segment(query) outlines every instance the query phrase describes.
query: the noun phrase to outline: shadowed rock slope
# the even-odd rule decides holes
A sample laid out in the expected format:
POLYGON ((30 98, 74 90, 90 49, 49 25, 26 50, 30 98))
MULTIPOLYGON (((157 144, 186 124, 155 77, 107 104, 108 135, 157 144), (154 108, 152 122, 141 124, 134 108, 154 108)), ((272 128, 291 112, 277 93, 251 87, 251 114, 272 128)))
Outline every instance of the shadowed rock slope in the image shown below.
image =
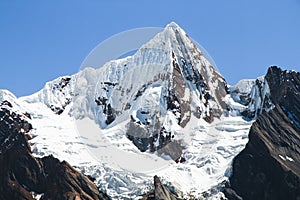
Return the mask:
POLYGON ((263 112, 252 126, 249 135, 249 141, 243 151, 234 159, 232 175, 230 178, 230 185, 224 192, 228 199, 270 199, 274 200, 279 199, 300 199, 300 73, 293 71, 284 71, 277 67, 270 67, 266 76, 266 79, 270 87, 271 99, 275 106, 270 112, 263 112))

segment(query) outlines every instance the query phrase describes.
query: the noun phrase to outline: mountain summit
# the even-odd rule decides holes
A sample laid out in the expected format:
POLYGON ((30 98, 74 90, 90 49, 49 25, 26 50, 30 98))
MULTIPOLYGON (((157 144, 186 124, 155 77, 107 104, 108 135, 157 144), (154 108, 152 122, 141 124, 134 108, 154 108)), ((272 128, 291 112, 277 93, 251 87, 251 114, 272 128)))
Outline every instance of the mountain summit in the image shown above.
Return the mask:
POLYGON ((72 107, 69 114, 77 119, 89 118, 93 120, 103 129, 126 123, 121 129, 126 130, 127 137, 143 152, 148 150, 154 152, 167 146, 161 153, 169 155, 172 159, 177 161, 181 159, 182 150, 187 142, 184 131, 200 126, 201 122, 196 119, 202 119, 211 124, 215 118, 219 119, 227 108, 223 98, 227 95, 227 85, 225 79, 219 74, 197 46, 177 24, 172 21, 165 29, 144 45, 132 56, 122 59, 110 61, 98 69, 86 68, 71 77, 64 77, 46 84, 45 88, 30 97, 26 97, 26 102, 43 102, 57 114, 61 114, 70 103, 72 107))
MULTIPOLYGON (((181 28, 174 23, 170 23, 162 32, 157 34, 154 38, 140 48, 135 55, 124 59, 110 62, 105 64, 102 68, 98 69, 100 75, 95 86, 95 102, 97 106, 93 107, 94 115, 94 119, 102 128, 119 124, 125 119, 129 119, 126 126, 128 138, 142 151, 155 151, 172 142, 173 137, 175 142, 176 140, 176 131, 184 128, 188 125, 192 118, 201 118, 210 123, 214 120, 214 117, 220 118, 223 111, 226 107, 222 99, 227 94, 225 81, 203 55, 202 53, 181 28)), ((169 155, 175 148, 179 148, 177 142, 176 145, 166 153, 176 160, 181 156, 178 155, 169 155)))

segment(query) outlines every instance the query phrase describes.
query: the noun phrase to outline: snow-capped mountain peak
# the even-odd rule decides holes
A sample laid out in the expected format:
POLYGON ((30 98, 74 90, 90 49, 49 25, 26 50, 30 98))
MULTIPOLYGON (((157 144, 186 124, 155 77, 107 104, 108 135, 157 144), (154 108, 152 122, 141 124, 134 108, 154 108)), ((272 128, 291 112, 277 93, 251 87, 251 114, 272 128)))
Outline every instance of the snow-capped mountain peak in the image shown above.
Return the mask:
POLYGON ((102 129, 115 127, 124 122, 124 129, 129 139, 142 151, 149 151, 154 152, 164 148, 166 144, 174 144, 173 149, 169 149, 164 153, 176 160, 180 159, 184 142, 177 142, 184 139, 183 129, 187 126, 199 126, 200 121, 195 124, 193 119, 203 119, 210 124, 216 118, 220 118, 226 106, 222 98, 227 94, 226 83, 224 79, 214 68, 184 31, 174 23, 170 23, 164 30, 143 46, 133 56, 109 62, 97 70, 85 69, 78 73, 75 78, 73 105, 70 114, 78 119, 88 117, 95 121, 102 129))
MULTIPOLYGON (((231 160, 243 147, 247 140, 246 135, 251 123, 243 119, 239 113, 246 106, 229 95, 225 79, 219 74, 203 53, 184 31, 177 24, 172 22, 165 29, 144 45, 132 56, 108 62, 98 69, 90 68, 84 68, 75 75, 60 77, 46 84, 42 90, 32 95, 18 99, 23 105, 34 113, 32 123, 35 128, 33 144, 36 155, 52 154, 62 159, 69 157, 70 162, 102 180, 101 184, 108 193, 113 196, 133 194, 138 196, 141 192, 136 185, 152 177, 148 167, 155 166, 153 170, 159 174, 163 175, 178 186, 184 192, 193 191, 198 194, 220 183, 225 179, 224 175, 231 160), (104 166, 99 176, 89 165, 94 165, 95 160, 90 161, 85 152, 83 161, 77 161, 84 148, 97 151, 93 155, 97 157, 104 166), (228 107, 239 114, 234 116, 228 115, 228 107), (97 130, 94 135, 87 135, 93 125, 97 130), (191 178, 178 183, 180 176, 186 176, 191 178), (194 179, 199 173, 204 180, 195 181, 194 179), (69 149, 61 150, 65 144, 69 149), (161 170, 168 166, 170 170, 161 170), (79 134, 72 133, 77 129, 79 134), (56 130, 59 136, 53 135, 56 130), (111 180, 112 172, 115 177, 111 180)), ((247 87, 254 83, 250 81, 247 87)), ((248 88, 245 93, 250 93, 248 88)))
POLYGON ((183 150, 191 140, 187 135, 187 130, 196 129, 204 122, 210 123, 221 117, 227 107, 223 99, 227 93, 227 85, 223 77, 219 74, 197 46, 181 28, 172 21, 165 29, 144 45, 132 56, 108 62, 98 69, 86 68, 74 75, 62 77, 47 83, 43 89, 37 93, 20 99, 28 103, 42 102, 57 114, 63 113, 66 107, 70 105, 68 114, 77 120, 87 118, 91 119, 102 129, 117 127, 125 131, 126 137, 141 151, 157 152, 170 156, 174 161, 181 161, 183 150))
MULTIPOLYGON (((15 191, 22 190, 20 195, 26 194, 29 198, 46 198, 52 195, 51 185, 64 191, 65 195, 88 196, 93 199, 108 198, 105 194, 99 193, 91 181, 92 180, 113 199, 136 199, 147 193, 143 198, 150 199, 154 196, 164 199, 203 199, 239 199, 244 198, 261 199, 267 197, 286 199, 296 199, 299 195, 299 115, 299 93, 300 83, 299 72, 287 71, 274 66, 270 67, 266 76, 240 81, 235 85, 227 88, 226 82, 199 48, 177 24, 173 22, 143 46, 134 55, 121 59, 109 61, 100 68, 85 68, 73 75, 60 77, 47 83, 42 90, 29 96, 17 98, 7 90, 0 90, 0 119, 2 131, 1 136, 0 160, 5 173, 1 173, 9 185, 2 181, 2 197, 11 194, 11 187, 15 191), (78 170, 95 178, 90 180, 76 172, 65 162, 60 163, 53 156, 67 161, 78 170), (58 166, 63 166, 59 172, 49 175, 48 162, 54 170, 58 166), (41 181, 46 188, 41 189, 41 181), (154 176, 154 189, 151 188, 154 176), (73 186, 65 188, 66 183, 73 186), (17 150, 12 149, 14 144, 17 150)), ((58 192, 59 197, 63 192, 58 192)))

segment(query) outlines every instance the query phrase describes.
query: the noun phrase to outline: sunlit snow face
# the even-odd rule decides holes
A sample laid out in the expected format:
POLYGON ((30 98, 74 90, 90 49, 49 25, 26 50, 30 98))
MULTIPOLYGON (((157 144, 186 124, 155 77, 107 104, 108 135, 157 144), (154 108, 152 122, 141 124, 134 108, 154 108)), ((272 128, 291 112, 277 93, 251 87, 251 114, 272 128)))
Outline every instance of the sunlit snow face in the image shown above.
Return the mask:
MULTIPOLYGON (((183 131, 178 128, 176 118, 164 108, 165 102, 160 102, 164 93, 165 84, 159 82, 154 84, 150 89, 142 84, 146 82, 150 84, 154 79, 163 78, 168 59, 164 57, 170 55, 170 52, 166 52, 164 47, 156 46, 156 50, 149 50, 147 46, 142 50, 138 51, 137 50, 164 29, 156 27, 146 27, 122 32, 111 37, 101 43, 95 48, 91 52, 85 59, 81 65, 74 90, 73 106, 72 110, 79 136, 91 154, 101 163, 105 163, 114 168, 127 170, 137 173, 150 173, 162 170, 167 167, 174 164, 174 160, 180 161, 180 157, 187 146, 192 142, 193 138, 203 141, 210 129, 201 125, 195 120, 194 126, 190 125, 183 131), (143 139, 134 142, 142 142, 149 139, 148 129, 160 129, 164 124, 171 133, 176 133, 176 137, 170 135, 172 140, 174 137, 179 148, 170 148, 178 153, 172 152, 179 159, 163 154, 171 147, 167 145, 157 152, 148 150, 142 153, 140 148, 137 148, 129 138, 137 135, 143 139), (144 87, 146 89, 140 93, 146 93, 142 97, 138 99, 138 94, 130 93, 144 87), (153 52, 162 55, 160 60, 151 60, 153 56, 153 52), (149 64, 153 70, 145 74, 142 69, 149 68, 149 64), (128 123, 129 120, 141 125, 133 128, 132 123, 128 123), (162 78, 154 76, 160 69, 162 78), (159 124, 154 117, 163 118, 159 124), (134 69, 132 65, 139 65, 139 70, 134 69), (143 55, 129 56, 134 53, 143 55), (121 81, 120 76, 126 76, 121 81), (135 101, 134 105, 130 104, 135 101)), ((204 48, 194 42, 210 62, 215 66, 213 61, 204 48)), ((153 143, 155 147, 159 145, 158 138, 154 139, 153 143)), ((210 151, 206 147, 205 151, 210 151)))

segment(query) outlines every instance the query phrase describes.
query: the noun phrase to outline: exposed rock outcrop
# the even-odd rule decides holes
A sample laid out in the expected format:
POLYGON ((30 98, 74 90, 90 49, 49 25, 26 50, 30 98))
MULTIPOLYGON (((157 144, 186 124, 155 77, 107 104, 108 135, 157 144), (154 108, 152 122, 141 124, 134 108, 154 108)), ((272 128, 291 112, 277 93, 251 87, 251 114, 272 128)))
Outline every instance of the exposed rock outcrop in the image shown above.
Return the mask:
POLYGON ((300 199, 300 142, 300 73, 292 71, 283 71, 277 67, 270 67, 266 76, 266 79, 269 85, 272 103, 275 105, 275 108, 268 112, 263 112, 252 126, 249 135, 249 141, 244 150, 234 159, 232 175, 230 178, 230 186, 224 192, 229 199, 296 199, 300 199))
POLYGON ((179 199, 176 195, 171 192, 170 191, 167 187, 162 184, 158 176, 154 176, 154 189, 147 194, 143 197, 143 200, 175 200, 179 199))

